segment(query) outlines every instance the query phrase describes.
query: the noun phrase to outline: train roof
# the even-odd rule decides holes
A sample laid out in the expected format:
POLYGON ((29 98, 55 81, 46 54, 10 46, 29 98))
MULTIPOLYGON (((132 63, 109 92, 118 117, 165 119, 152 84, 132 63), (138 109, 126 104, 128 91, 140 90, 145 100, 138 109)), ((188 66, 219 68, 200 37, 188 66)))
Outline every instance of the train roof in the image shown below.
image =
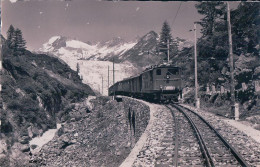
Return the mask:
POLYGON ((161 65, 157 65, 151 66, 145 69, 142 73, 152 70, 158 68, 162 68, 169 67, 176 68, 180 68, 176 66, 174 66, 171 64, 159 64, 161 65))
POLYGON ((163 68, 167 67, 176 68, 180 68, 176 66, 174 66, 171 64, 160 64, 158 65, 154 65, 147 68, 143 71, 140 73, 136 75, 130 76, 132 77, 125 78, 122 80, 115 83, 116 84, 120 82, 128 80, 134 78, 138 77, 142 74, 149 71, 153 70, 157 68, 163 68))

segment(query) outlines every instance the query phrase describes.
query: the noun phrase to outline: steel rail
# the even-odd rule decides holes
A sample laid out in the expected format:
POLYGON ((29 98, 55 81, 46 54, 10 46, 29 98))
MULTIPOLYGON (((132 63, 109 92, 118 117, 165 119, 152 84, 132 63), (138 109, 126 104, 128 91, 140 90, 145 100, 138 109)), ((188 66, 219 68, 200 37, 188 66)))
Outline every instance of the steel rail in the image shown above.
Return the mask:
POLYGON ((192 120, 182 109, 177 106, 173 104, 171 105, 175 108, 180 112, 183 113, 185 117, 186 117, 194 131, 197 138, 199 142, 200 147, 202 152, 203 158, 204 156, 206 166, 208 167, 212 167, 214 166, 213 161, 210 155, 206 145, 202 137, 200 132, 192 120))
POLYGON ((236 159, 240 164, 241 166, 246 167, 250 167, 250 166, 245 160, 239 152, 237 151, 236 150, 221 134, 208 122, 200 115, 197 113, 186 107, 179 105, 177 105, 181 108, 183 108, 191 112, 196 115, 211 129, 212 129, 221 140, 228 149, 229 149, 236 159))
POLYGON ((177 121, 176 116, 173 112, 171 108, 166 105, 165 106, 169 109, 170 109, 172 115, 174 119, 175 127, 175 141, 174 145, 175 143, 174 152, 174 166, 177 167, 178 167, 178 153, 179 145, 179 141, 178 132, 179 134, 178 130, 179 126, 178 128, 179 125, 177 121))

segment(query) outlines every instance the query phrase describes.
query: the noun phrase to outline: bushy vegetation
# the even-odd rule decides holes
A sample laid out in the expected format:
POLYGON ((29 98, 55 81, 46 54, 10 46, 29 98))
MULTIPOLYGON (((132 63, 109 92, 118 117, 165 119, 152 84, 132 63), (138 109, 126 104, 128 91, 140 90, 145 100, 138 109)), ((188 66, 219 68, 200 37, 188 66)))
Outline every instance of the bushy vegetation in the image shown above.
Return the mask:
MULTIPOLYGON (((259 19, 260 19, 259 15, 260 3, 242 2, 238 5, 237 9, 231 10, 231 16, 232 36, 235 73, 234 72, 235 78, 236 100, 246 112, 255 112, 259 111, 259 106, 257 106, 257 101, 259 98, 259 93, 256 92, 254 86, 254 82, 260 80, 259 75, 260 77, 259 69, 260 65, 259 48, 259 36, 260 32, 259 19), (246 90, 242 90, 242 82, 247 86, 246 90)), ((216 86, 217 87, 224 86, 228 91, 230 87, 229 56, 228 29, 227 26, 227 13, 226 2, 198 2, 196 6, 198 13, 203 16, 199 23, 202 27, 201 31, 202 37, 198 39, 197 46, 198 72, 198 77, 199 85, 203 87, 204 91, 207 84, 216 86)), ((184 78, 186 86, 194 86, 194 47, 185 48, 180 52, 178 57, 173 59, 183 70, 185 78, 184 78)), ((209 106, 216 105, 213 107, 219 107, 221 104, 229 106, 230 95, 229 93, 224 96, 226 97, 218 96, 214 101, 214 97, 207 101, 207 95, 201 95, 201 99, 210 105, 204 105, 209 106)), ((189 97, 189 101, 193 101, 189 97)))
MULTIPOLYGON (((198 71, 198 78, 200 85, 215 83, 216 84, 222 84, 222 82, 229 82, 229 49, 227 27, 227 14, 226 3, 222 2, 198 2, 196 6, 197 10, 203 17, 199 23, 202 27, 201 34, 202 32, 202 37, 198 39, 197 47, 198 71), (223 77, 224 81, 218 79, 223 77)), ((241 84, 241 82, 247 82, 255 77, 254 74, 255 69, 259 66, 259 39, 258 37, 260 33, 259 18, 260 3, 241 2, 237 9, 231 11, 231 20, 233 44, 234 62, 238 61, 239 57, 244 64, 242 55, 253 59, 242 67, 240 67, 241 64, 235 64, 235 68, 241 70, 244 68, 251 69, 251 72, 247 73, 247 78, 240 78, 246 76, 243 74, 239 74, 244 71, 239 71, 235 73, 236 75, 237 84, 241 84)), ((194 50, 192 46, 191 48, 184 48, 177 58, 176 57, 172 60, 184 68, 184 71, 191 68, 190 74, 193 75, 194 68, 193 55, 194 50), (186 63, 182 61, 186 59, 186 63)), ((194 80, 190 80, 192 84, 194 80)))
MULTIPOLYGON (((90 95, 95 95, 88 85, 83 84, 76 71, 71 70, 68 65, 60 61, 56 58, 43 54, 34 54, 26 50, 25 50, 24 54, 15 55, 14 51, 8 46, 4 39, 3 48, 3 62, 2 91, 2 97, 4 106, 5 106, 1 116, 2 123, 1 130, 7 136, 12 136, 15 142, 20 136, 28 136, 28 127, 33 127, 39 130, 43 132, 50 128, 54 128, 56 125, 56 118, 57 114, 65 109, 70 103, 79 101, 90 95)), ((40 135, 38 130, 37 134, 33 135, 40 135)))

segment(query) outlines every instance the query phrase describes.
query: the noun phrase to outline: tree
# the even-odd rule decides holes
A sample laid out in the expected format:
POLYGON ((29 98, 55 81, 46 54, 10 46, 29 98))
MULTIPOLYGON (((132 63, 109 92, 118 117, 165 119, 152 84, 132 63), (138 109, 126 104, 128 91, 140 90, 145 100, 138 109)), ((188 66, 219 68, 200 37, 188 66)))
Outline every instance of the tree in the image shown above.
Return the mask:
POLYGON ((13 52, 15 56, 16 54, 16 56, 24 54, 26 47, 26 41, 23 39, 22 32, 21 30, 17 28, 16 30, 11 24, 7 32, 7 45, 13 52))
POLYGON ((228 54, 228 42, 227 25, 225 19, 226 12, 225 7, 226 9, 224 2, 201 2, 195 5, 198 11, 198 13, 204 16, 199 23, 202 27, 201 32, 203 37, 198 40, 198 48, 200 57, 208 59, 213 57, 213 58, 225 60, 227 58, 228 54))
POLYGON ((224 2, 216 1, 218 2, 201 2, 195 5, 195 6, 197 9, 199 14, 204 15, 204 16, 199 23, 202 27, 202 29, 201 31, 203 35, 203 37, 210 35, 212 35, 216 28, 216 22, 221 19, 223 19, 223 18, 225 11, 225 6, 224 2))
POLYGON ((245 2, 241 2, 236 10, 232 11, 231 14, 231 22, 233 26, 232 29, 233 40, 234 46, 234 52, 239 55, 239 54, 244 53, 253 53, 256 55, 260 54, 259 53, 259 47, 255 47, 260 44, 259 43, 260 27, 260 19, 259 12, 260 4, 258 3, 245 2))
POLYGON ((7 45, 11 50, 13 48, 14 36, 15 30, 13 26, 11 24, 7 32, 7 45))
POLYGON ((228 65, 227 59, 228 55, 228 41, 227 24, 225 20, 226 10, 225 11, 226 6, 224 2, 200 2, 194 6, 197 8, 199 14, 203 15, 203 17, 199 23, 202 27, 201 31, 202 37, 198 41, 197 47, 198 51, 198 73, 200 74, 198 79, 202 83, 216 83, 221 75, 221 70, 223 67, 228 65))
POLYGON ((16 55, 16 56, 24 54, 26 47, 26 41, 23 39, 22 32, 21 30, 17 28, 14 33, 13 47, 14 55, 16 55))
MULTIPOLYGON (((170 51, 170 56, 174 51, 175 48, 176 50, 176 44, 174 45, 171 33, 171 29, 167 21, 166 20, 163 24, 162 29, 160 35, 159 48, 164 48, 166 49, 167 47, 167 42, 169 39, 170 51)), ((161 52, 165 53, 166 56, 167 54, 167 50, 166 50, 160 49, 161 52)))

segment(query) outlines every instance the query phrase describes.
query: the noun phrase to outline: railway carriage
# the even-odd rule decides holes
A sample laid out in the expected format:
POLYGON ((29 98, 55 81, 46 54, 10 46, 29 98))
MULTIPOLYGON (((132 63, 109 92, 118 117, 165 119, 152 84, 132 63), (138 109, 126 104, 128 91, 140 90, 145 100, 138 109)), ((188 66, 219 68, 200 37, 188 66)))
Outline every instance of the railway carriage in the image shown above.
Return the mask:
POLYGON ((146 70, 140 74, 123 80, 116 83, 109 88, 109 95, 122 95, 135 97, 137 98, 141 98, 152 101, 172 101, 170 100, 177 101, 179 96, 181 96, 182 89, 182 85, 181 72, 180 68, 170 65, 160 65, 158 66, 154 66, 146 70))

